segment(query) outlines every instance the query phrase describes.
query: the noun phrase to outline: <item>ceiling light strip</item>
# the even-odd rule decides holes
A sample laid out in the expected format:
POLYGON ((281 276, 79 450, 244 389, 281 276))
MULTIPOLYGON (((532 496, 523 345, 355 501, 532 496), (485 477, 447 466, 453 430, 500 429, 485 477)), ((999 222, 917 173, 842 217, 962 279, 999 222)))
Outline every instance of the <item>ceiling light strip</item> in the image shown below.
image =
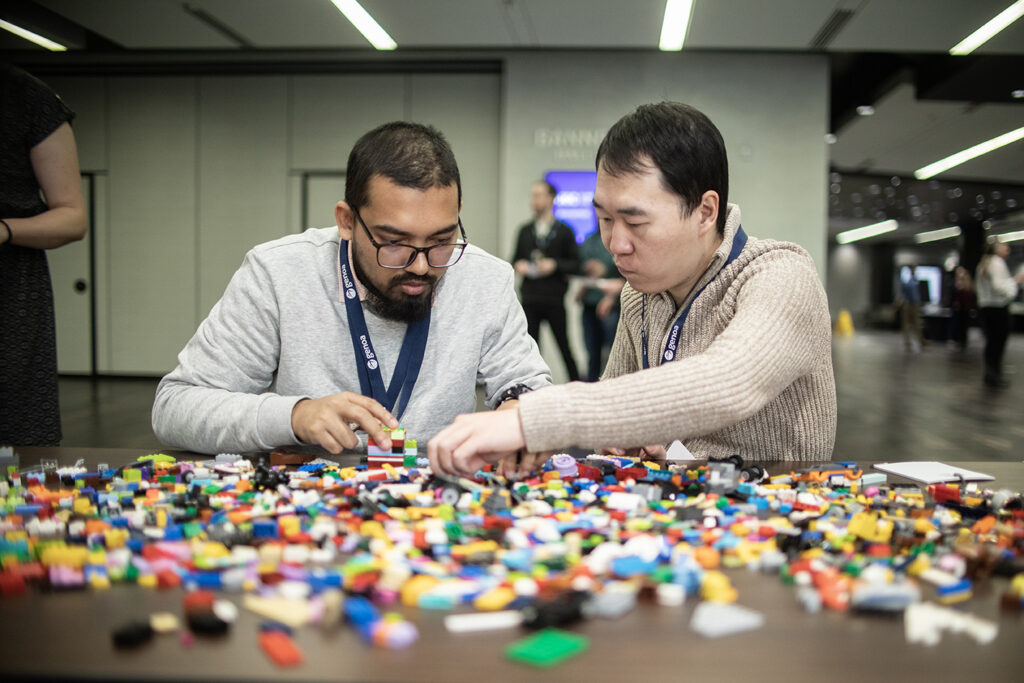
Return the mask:
POLYGON ((953 226, 919 233, 914 236, 915 243, 924 243, 933 242, 960 236, 962 229, 958 226, 953 226))
POLYGON ((683 46, 692 12, 694 0, 667 0, 659 44, 659 49, 663 51, 680 51, 683 46))
POLYGON ((332 0, 333 3, 362 35, 378 50, 393 50, 397 48, 397 44, 390 36, 362 6, 357 0, 332 0))
POLYGON ((46 38, 26 29, 6 21, 0 20, 0 27, 22 38, 38 45, 48 50, 58 52, 67 50, 66 46, 46 38))
POLYGON ((1010 25, 1024 14, 1024 0, 1018 0, 1012 4, 988 22, 972 33, 948 51, 950 55, 968 55, 1010 25))
POLYGON ((865 239, 896 230, 900 224, 895 220, 889 220, 841 232, 836 235, 836 241, 840 244, 845 244, 865 239))
POLYGON ((914 172, 914 176, 920 180, 928 179, 974 158, 993 151, 1024 138, 1024 126, 949 156, 919 169, 914 172))
POLYGON ((1001 234, 996 236, 1000 242, 1008 242, 1015 241, 1024 240, 1024 230, 1019 231, 1011 232, 1001 234))

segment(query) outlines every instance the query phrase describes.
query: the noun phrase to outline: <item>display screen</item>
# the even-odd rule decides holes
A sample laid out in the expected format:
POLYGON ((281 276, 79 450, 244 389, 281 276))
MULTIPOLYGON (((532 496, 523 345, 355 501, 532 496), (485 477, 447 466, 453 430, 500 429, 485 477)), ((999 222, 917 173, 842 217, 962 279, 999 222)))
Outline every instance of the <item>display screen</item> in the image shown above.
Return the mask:
POLYGON ((553 212, 556 219, 563 221, 573 229, 577 243, 582 244, 585 239, 597 229, 597 221, 592 202, 596 183, 596 171, 548 171, 544 179, 556 189, 553 212))
MULTIPOLYGON (((939 266, 925 265, 917 265, 914 271, 914 276, 917 281, 922 304, 937 304, 941 302, 942 290, 942 270, 939 266)), ((899 270, 899 276, 900 282, 907 282, 911 277, 910 266, 902 266, 899 270)))

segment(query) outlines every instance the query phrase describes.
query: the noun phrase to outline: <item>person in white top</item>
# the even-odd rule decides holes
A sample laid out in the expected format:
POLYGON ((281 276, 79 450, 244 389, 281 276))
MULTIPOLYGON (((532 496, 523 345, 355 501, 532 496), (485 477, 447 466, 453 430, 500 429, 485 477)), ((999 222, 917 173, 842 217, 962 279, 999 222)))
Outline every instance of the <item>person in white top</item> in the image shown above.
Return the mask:
POLYGON ((1012 277, 1005 260, 1010 251, 1009 244, 1001 242, 989 242, 976 271, 976 289, 982 327, 986 338, 984 357, 985 368, 983 381, 986 386, 997 388, 1005 388, 1008 384, 1002 375, 1002 361, 1011 323, 1009 305, 1016 297, 1019 283, 1024 279, 1024 272, 1012 277))

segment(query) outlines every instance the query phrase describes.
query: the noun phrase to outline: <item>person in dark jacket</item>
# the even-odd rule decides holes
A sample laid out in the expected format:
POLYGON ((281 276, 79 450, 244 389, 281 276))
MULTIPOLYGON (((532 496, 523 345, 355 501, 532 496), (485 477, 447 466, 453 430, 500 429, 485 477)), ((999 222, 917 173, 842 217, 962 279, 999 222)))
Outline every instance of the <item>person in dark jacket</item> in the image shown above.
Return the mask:
POLYGON ((530 203, 535 218, 520 227, 515 250, 512 260, 515 271, 523 277, 521 291, 523 308, 526 315, 529 334, 539 343, 540 322, 547 321, 556 340, 570 381, 579 380, 579 374, 569 346, 566 321, 565 297, 569 276, 577 272, 579 265, 578 251, 573 230, 567 224, 554 218, 553 209, 556 190, 550 183, 539 181, 532 186, 530 203))

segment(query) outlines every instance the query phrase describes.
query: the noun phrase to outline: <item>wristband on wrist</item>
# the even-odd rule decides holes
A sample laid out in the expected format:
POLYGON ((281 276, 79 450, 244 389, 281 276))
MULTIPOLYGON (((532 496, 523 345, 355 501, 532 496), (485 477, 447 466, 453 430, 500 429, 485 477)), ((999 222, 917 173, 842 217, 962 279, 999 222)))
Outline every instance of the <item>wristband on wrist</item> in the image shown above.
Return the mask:
POLYGON ((518 399, 519 396, 532 390, 529 386, 520 383, 512 386, 504 391, 498 398, 496 403, 496 407, 499 406, 508 401, 518 399))
POLYGON ((4 220, 0 218, 0 223, 6 228, 7 234, 7 241, 4 243, 10 243, 13 239, 13 234, 11 229, 8 223, 4 220))

